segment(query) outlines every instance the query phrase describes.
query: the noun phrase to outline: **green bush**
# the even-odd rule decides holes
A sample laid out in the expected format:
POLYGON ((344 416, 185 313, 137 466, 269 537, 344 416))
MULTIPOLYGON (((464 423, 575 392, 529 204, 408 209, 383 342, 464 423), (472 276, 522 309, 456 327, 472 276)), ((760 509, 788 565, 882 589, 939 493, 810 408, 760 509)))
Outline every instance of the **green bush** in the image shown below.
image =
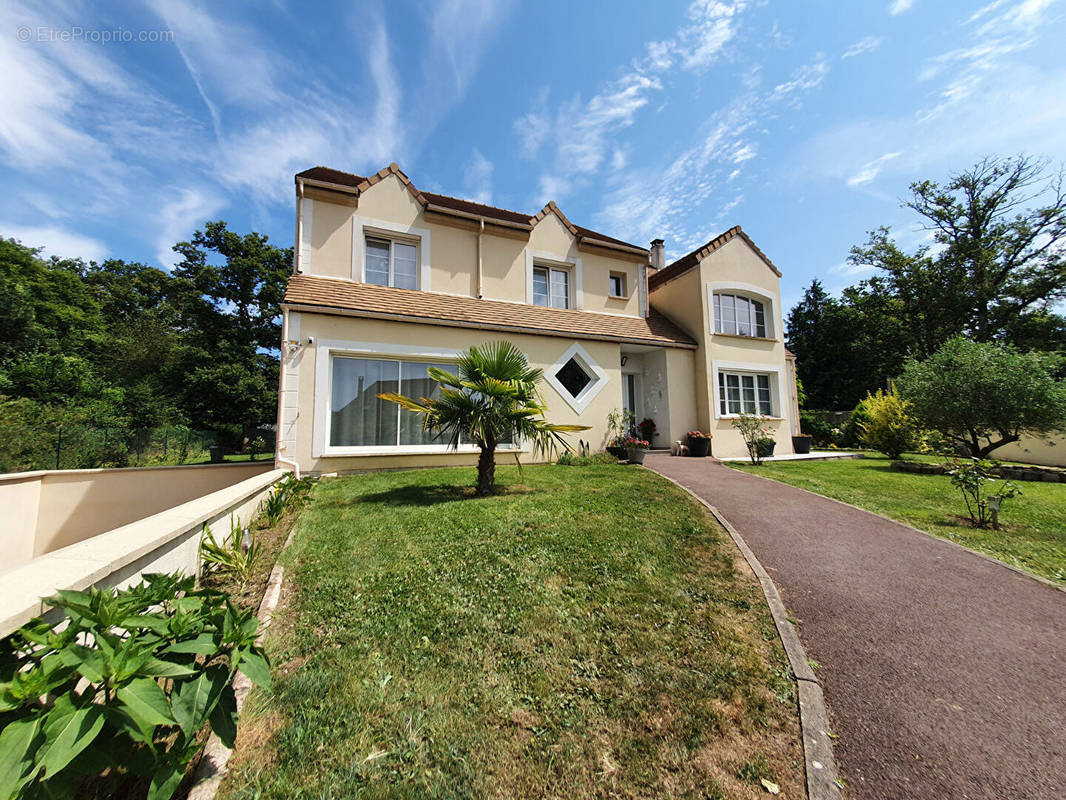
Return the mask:
POLYGON ((563 466, 587 466, 611 464, 619 464, 618 459, 610 454, 604 452, 582 455, 569 452, 563 452, 557 460, 557 464, 563 466))
POLYGON ((873 449, 881 451, 893 459, 898 459, 903 453, 917 449, 919 434, 919 424, 911 412, 910 404, 901 398, 893 388, 887 393, 880 389, 874 394, 869 394, 859 405, 866 419, 857 423, 861 436, 862 442, 873 449))
POLYGON ((141 584, 122 590, 63 591, 46 602, 65 615, 58 624, 34 620, 0 643, 0 798, 72 797, 78 784, 97 775, 100 796, 126 796, 131 785, 150 779, 148 800, 166 800, 176 792, 190 762, 202 748, 201 730, 209 725, 227 747, 233 747, 237 729, 236 699, 231 684, 238 670, 259 686, 269 687, 270 673, 266 656, 255 643, 258 621, 251 611, 238 610, 219 592, 194 588, 194 578, 147 574, 141 584))
POLYGON ((953 485, 962 493, 971 523, 974 527, 985 528, 991 524, 994 528, 999 529, 999 514, 1005 501, 1022 493, 1021 489, 1009 481, 1002 484, 997 491, 993 491, 998 480, 992 476, 998 464, 992 460, 972 458, 966 460, 955 458, 946 465, 953 485))
POLYGON ((802 410, 800 414, 800 426, 802 432, 811 435, 815 446, 826 447, 833 443, 833 425, 829 422, 812 411, 802 410))

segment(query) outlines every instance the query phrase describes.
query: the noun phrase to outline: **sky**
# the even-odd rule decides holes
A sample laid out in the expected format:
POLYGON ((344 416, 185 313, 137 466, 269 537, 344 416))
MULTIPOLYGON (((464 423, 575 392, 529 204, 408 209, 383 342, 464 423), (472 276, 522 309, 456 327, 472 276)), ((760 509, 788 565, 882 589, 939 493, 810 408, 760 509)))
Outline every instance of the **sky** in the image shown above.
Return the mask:
POLYGON ((869 274, 846 263, 848 250, 879 225, 889 225, 908 250, 928 238, 900 202, 915 179, 942 179, 988 155, 1027 154, 1047 159, 1056 170, 1066 159, 1066 3, 1061 0, 867 0, 863 2, 739 0, 574 2, 487 0, 347 2, 149 0, 104 2, 6 0, 0 7, 0 233, 51 254, 97 260, 111 257, 173 267, 173 243, 189 238, 206 220, 225 219, 233 230, 265 232, 276 245, 292 246, 295 172, 317 164, 366 175, 396 160, 417 187, 533 214, 553 199, 573 222, 642 245, 663 237, 670 262, 738 223, 780 268, 786 310, 815 276, 835 292, 869 274))

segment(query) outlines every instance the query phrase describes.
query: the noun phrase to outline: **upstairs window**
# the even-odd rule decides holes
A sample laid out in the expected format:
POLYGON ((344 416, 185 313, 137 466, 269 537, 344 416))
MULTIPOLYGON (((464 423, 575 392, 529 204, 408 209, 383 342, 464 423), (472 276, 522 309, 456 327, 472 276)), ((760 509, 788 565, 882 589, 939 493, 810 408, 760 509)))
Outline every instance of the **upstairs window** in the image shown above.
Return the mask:
POLYGON ((763 302, 737 295, 715 293, 713 299, 713 310, 715 322, 715 332, 720 333, 753 337, 766 338, 766 326, 763 302))
POLYGON ((365 279, 366 283, 397 288, 417 289, 417 246, 411 243, 368 236, 366 242, 365 279))
POLYGON ((624 273, 612 272, 609 276, 609 295, 614 298, 623 298, 627 297, 626 288, 626 277, 624 273))
POLYGON ((569 300, 569 270, 544 267, 534 267, 533 272, 533 305, 565 309, 570 307, 569 300))

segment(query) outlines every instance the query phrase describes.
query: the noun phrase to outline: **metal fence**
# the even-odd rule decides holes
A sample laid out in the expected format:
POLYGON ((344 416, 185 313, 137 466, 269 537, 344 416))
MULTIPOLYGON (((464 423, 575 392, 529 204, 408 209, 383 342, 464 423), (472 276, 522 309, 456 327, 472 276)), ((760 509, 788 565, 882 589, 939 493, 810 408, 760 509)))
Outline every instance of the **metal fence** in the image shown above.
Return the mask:
POLYGON ((42 469, 76 469, 205 463, 213 459, 242 460, 270 457, 274 449, 274 432, 271 427, 261 426, 247 440, 231 431, 203 430, 180 426, 163 426, 147 428, 83 424, 66 424, 50 426, 10 423, 0 427, 0 473, 42 469))

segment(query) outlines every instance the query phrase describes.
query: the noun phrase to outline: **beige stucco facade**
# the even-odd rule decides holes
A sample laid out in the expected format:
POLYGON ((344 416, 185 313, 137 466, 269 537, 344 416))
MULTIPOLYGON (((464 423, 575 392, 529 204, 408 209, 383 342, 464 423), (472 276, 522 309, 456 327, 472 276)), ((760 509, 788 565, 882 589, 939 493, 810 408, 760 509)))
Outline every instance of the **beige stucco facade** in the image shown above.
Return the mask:
MULTIPOLYGON (((595 319, 665 317, 679 336, 669 341, 541 329, 528 331, 505 326, 408 317, 331 306, 329 299, 318 298, 319 307, 285 304, 279 417, 279 465, 294 461, 304 471, 317 473, 474 463, 477 454, 471 445, 455 453, 438 444, 346 446, 332 443, 334 365, 339 358, 406 363, 447 363, 471 346, 498 340, 512 341, 548 377, 541 389, 553 422, 588 426, 589 431, 568 437, 574 445, 584 439, 595 451, 607 445, 607 415, 630 404, 638 420, 651 417, 659 430, 651 445, 666 448, 696 427, 713 433, 715 455, 741 455, 745 449, 728 416, 719 413, 715 382, 720 368, 758 372, 772 377, 775 396, 771 420, 779 452, 791 452, 793 378, 783 342, 778 274, 743 237, 717 248, 697 266, 648 292, 649 251, 575 227, 553 203, 531 218, 460 201, 448 209, 426 200, 394 165, 353 188, 298 180, 296 269, 301 274, 361 284, 367 280, 367 237, 405 244, 416 260, 416 291, 432 296, 456 296, 513 304, 518 317, 534 303, 534 269, 560 269, 567 277, 567 307, 595 319), (769 331, 764 339, 715 334, 710 298, 719 287, 758 298, 766 305, 769 331), (593 389, 575 399, 552 376, 573 356, 593 377, 593 389)), ((513 451, 525 462, 535 457, 521 446, 500 455, 505 462, 513 451)))

